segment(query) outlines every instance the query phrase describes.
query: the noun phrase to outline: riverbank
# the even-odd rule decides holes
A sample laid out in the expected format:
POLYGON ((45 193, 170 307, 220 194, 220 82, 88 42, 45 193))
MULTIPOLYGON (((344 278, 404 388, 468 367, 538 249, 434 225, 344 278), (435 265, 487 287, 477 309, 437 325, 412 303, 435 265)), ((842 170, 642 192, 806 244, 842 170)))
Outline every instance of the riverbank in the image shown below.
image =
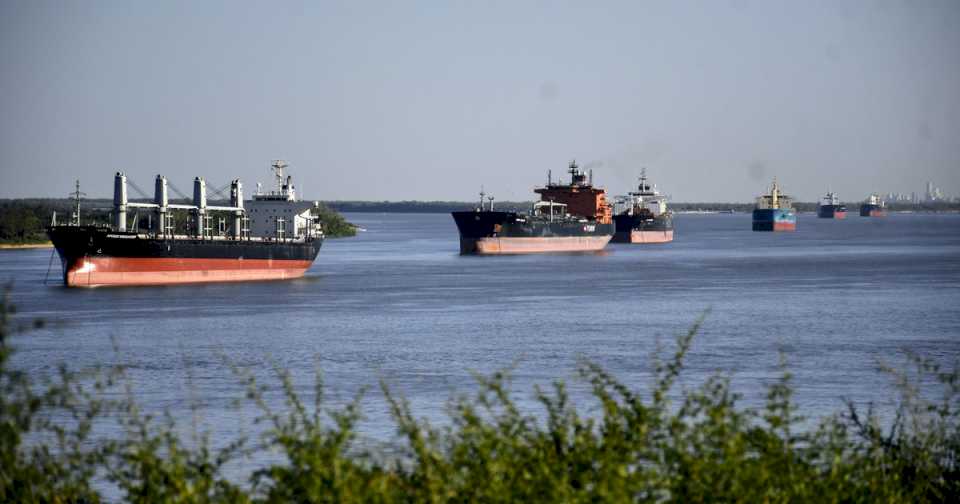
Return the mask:
POLYGON ((40 249, 51 248, 53 247, 52 242, 48 241, 32 243, 0 243, 0 250, 11 250, 34 249, 40 249))

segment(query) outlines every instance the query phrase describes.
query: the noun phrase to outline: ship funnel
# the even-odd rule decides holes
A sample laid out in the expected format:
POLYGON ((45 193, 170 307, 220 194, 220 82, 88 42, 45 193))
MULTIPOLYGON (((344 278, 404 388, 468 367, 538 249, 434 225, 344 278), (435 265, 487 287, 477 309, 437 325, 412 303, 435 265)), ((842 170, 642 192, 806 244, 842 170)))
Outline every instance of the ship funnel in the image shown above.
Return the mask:
POLYGON ((155 180, 155 194, 154 203, 164 211, 168 205, 168 195, 167 182, 166 178, 158 174, 155 180))
POLYGON ((126 176, 121 172, 116 172, 115 176, 114 199, 114 224, 117 231, 126 231, 126 209, 128 200, 127 197, 127 183, 126 176))
POLYGON ((194 220, 196 236, 202 239, 206 233, 206 208, 207 204, 205 180, 201 177, 196 177, 194 181, 193 202, 195 219, 194 220))
POLYGON ((200 177, 196 177, 194 181, 193 202, 194 206, 200 209, 206 209, 206 191, 205 180, 200 177))
POLYGON ((155 193, 154 202, 156 206, 157 214, 156 232, 160 235, 166 235, 168 231, 168 225, 169 219, 167 214, 168 202, 168 187, 166 178, 158 174, 155 180, 155 193))
POLYGON ((230 202, 231 206, 237 208, 234 212, 233 229, 233 238, 238 239, 242 237, 243 200, 242 189, 242 185, 239 179, 234 179, 231 183, 231 198, 230 202))
POLYGON ((243 207, 242 185, 239 179, 234 179, 231 183, 231 196, 230 205, 242 209, 243 207))

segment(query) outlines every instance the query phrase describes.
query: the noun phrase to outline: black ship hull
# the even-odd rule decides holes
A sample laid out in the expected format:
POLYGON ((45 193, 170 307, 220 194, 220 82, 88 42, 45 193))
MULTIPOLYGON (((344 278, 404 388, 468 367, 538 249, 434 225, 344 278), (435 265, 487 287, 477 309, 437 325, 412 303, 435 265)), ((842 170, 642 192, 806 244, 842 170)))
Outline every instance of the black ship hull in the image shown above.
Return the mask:
POLYGON ((557 219, 533 218, 513 212, 477 211, 452 212, 460 234, 460 253, 486 255, 541 253, 550 252, 589 252, 602 250, 611 239, 614 232, 614 224, 600 224, 584 219, 557 219))
POLYGON ((621 214, 614 216, 615 234, 613 239, 614 243, 665 243, 673 241, 674 235, 674 229, 672 215, 667 212, 656 217, 639 215, 621 214))
POLYGON ((322 242, 321 238, 302 241, 236 240, 232 239, 155 238, 131 232, 115 232, 106 228, 90 226, 58 226, 48 228, 48 234, 61 258, 65 286, 88 286, 145 285, 298 278, 308 269, 319 252, 322 242))
POLYGON ((818 218, 839 219, 846 219, 847 208, 843 205, 820 205, 818 208, 818 218))
POLYGON ((885 217, 887 213, 885 208, 879 205, 867 203, 861 205, 859 213, 861 217, 885 217))

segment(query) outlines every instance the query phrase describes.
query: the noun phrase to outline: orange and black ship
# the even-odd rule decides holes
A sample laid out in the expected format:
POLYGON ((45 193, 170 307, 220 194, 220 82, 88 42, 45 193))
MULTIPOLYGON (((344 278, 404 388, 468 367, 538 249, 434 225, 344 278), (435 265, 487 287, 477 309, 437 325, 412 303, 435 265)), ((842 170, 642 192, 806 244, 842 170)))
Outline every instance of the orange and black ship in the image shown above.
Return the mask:
POLYGON ((317 204, 297 201, 291 179, 283 175, 284 162, 278 161, 273 164, 279 190, 262 194, 258 192, 245 206, 240 181, 231 181, 229 206, 207 205, 205 181, 199 177, 194 180, 193 205, 169 203, 167 179, 157 175, 154 201, 150 203, 128 201, 124 173, 115 174, 113 225, 81 225, 79 210, 79 187, 77 193, 77 207, 70 225, 51 225, 47 231, 61 259, 64 285, 71 287, 125 286, 286 279, 301 277, 312 264, 322 245, 323 235, 319 219, 312 210, 317 204), (179 209, 188 212, 187 224, 178 230, 175 214, 179 209), (146 229, 140 229, 139 210, 145 210, 150 218, 146 229), (132 229, 128 228, 128 210, 137 210, 132 229), (217 229, 213 230, 214 216, 218 216, 217 229))
POLYGON ((486 206, 481 192, 480 204, 475 210, 452 212, 460 237, 460 254, 494 255, 557 252, 592 252, 602 250, 610 241, 614 232, 611 206, 607 203, 604 189, 593 187, 591 174, 590 178, 572 161, 568 170, 571 175, 570 184, 554 183, 549 175, 547 186, 534 190, 542 199, 535 203, 530 214, 506 211, 493 211, 493 197, 486 206))

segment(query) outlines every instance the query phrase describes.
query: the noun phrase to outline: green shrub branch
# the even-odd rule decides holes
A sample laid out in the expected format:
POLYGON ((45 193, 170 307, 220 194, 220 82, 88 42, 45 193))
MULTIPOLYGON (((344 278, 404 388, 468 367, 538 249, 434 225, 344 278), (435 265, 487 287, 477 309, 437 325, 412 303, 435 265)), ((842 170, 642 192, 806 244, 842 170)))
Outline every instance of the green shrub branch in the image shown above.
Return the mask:
POLYGON ((677 390, 686 357, 704 318, 676 340, 672 354, 656 358, 650 391, 635 390, 594 362, 580 360, 576 372, 592 393, 594 405, 575 405, 563 380, 533 391, 541 410, 525 414, 511 396, 509 370, 478 377, 473 392, 450 399, 450 423, 440 428, 416 417, 408 401, 384 383, 380 383, 400 439, 398 455, 387 458, 362 450, 357 435, 365 397, 363 391, 344 407, 328 408, 324 400, 324 382, 318 369, 311 404, 298 394, 288 370, 273 369, 284 400, 282 408, 271 407, 262 384, 249 371, 234 370, 268 430, 255 443, 242 437, 215 451, 205 434, 184 440, 170 415, 155 418, 142 412, 120 366, 77 375, 64 368, 54 379, 36 382, 12 366, 13 341, 33 326, 21 323, 4 296, 0 320, 0 502, 98 502, 103 500, 101 480, 111 482, 128 502, 705 502, 956 502, 960 491, 960 380, 957 366, 947 370, 930 360, 911 354, 909 373, 885 368, 898 391, 896 417, 886 428, 873 407, 859 408, 849 399, 843 409, 809 427, 793 398, 793 379, 782 356, 780 378, 767 387, 765 405, 759 408, 742 407, 727 375, 715 374, 693 388, 677 390), (284 460, 253 471, 243 482, 224 477, 225 464, 265 449, 280 451, 284 460), (117 421, 124 427, 114 440, 93 437, 95 422, 117 421), (929 400, 935 387, 943 395, 929 400))

